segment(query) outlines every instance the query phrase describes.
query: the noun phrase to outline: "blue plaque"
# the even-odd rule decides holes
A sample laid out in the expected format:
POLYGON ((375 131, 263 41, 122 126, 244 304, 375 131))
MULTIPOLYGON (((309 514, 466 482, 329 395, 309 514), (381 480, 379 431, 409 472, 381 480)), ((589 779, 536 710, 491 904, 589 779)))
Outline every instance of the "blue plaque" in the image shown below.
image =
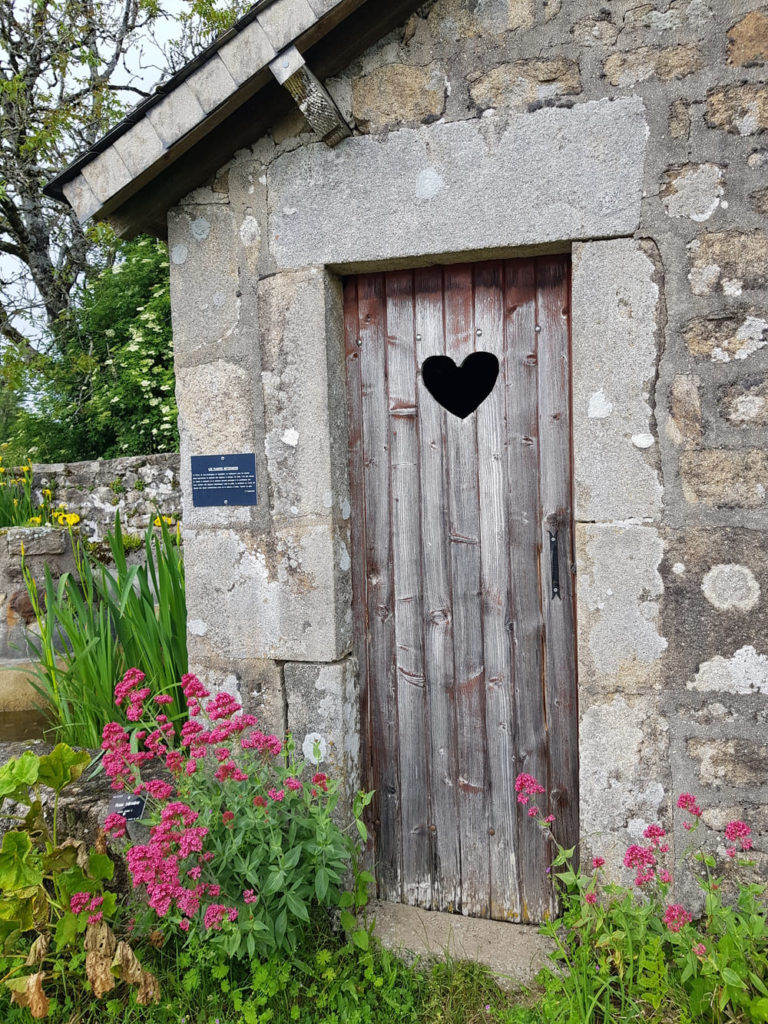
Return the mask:
POLYGON ((193 506, 198 507, 227 506, 253 506, 257 504, 255 453, 207 456, 191 456, 193 506))

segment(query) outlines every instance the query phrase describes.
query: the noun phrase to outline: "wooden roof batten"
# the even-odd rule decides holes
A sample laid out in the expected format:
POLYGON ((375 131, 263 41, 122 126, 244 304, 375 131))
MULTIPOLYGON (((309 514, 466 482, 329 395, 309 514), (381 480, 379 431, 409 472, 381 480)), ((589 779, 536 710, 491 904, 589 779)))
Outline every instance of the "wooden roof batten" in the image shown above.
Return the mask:
POLYGON ((167 210, 192 190, 210 179, 238 150, 251 145, 296 104, 321 140, 332 147, 353 133, 322 82, 346 68, 351 61, 417 9, 423 0, 259 0, 238 23, 154 92, 98 142, 44 187, 46 195, 70 204, 81 222, 108 219, 119 234, 128 238, 144 231, 165 238, 167 210))

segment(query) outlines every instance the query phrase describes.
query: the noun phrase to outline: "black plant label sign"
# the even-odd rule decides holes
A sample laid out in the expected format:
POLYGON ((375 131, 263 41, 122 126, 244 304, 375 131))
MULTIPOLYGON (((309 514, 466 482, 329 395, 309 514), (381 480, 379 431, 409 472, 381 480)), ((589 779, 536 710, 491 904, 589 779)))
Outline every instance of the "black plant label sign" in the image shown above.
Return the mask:
POLYGON ((493 390, 499 373, 499 362, 496 356, 487 352, 475 352, 466 357, 459 367, 449 356, 441 355, 427 357, 422 366, 422 379, 425 386, 434 399, 447 410, 463 420, 477 409, 493 390))

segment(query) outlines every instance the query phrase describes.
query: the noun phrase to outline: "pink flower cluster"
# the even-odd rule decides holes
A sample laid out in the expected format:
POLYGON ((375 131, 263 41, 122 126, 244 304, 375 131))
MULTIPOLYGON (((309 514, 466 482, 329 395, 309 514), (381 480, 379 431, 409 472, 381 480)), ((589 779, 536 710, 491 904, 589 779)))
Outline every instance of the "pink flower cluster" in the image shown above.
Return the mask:
POLYGON ((103 904, 103 897, 94 895, 87 892, 78 892, 73 895, 70 900, 70 908, 71 912, 77 915, 87 911, 90 915, 88 919, 88 924, 90 925, 99 923, 103 917, 103 913, 100 909, 103 904))
POLYGON ((684 926, 691 922, 692 918, 690 913, 684 909, 683 905, 675 904, 667 905, 664 918, 664 923, 669 930, 676 933, 680 931, 684 926))
POLYGON ((532 775, 525 773, 520 773, 517 777, 515 783, 515 790, 518 795, 516 800, 522 804, 527 804, 531 797, 545 792, 544 788, 532 775))
MULTIPOLYGON (((256 730, 257 718, 242 713, 242 706, 228 693, 220 693, 210 699, 210 693, 193 674, 182 677, 182 686, 191 716, 181 729, 181 750, 168 749, 167 742, 174 727, 159 709, 173 701, 164 694, 155 698, 154 725, 134 733, 143 749, 131 751, 131 737, 119 723, 108 723, 103 732, 104 767, 114 789, 143 793, 163 804, 159 822, 150 829, 149 843, 132 847, 126 855, 134 887, 145 886, 149 905, 161 918, 176 910, 181 916, 180 929, 188 931, 193 917, 202 909, 205 929, 220 930, 223 922, 237 920, 238 909, 215 901, 222 891, 218 882, 203 880, 204 870, 215 854, 203 851, 208 828, 197 823, 198 813, 176 796, 176 785, 164 780, 141 781, 139 773, 143 765, 159 759, 177 780, 196 773, 198 764, 207 758, 217 765, 213 774, 219 782, 245 782, 249 778, 235 760, 229 740, 236 738, 242 751, 254 751, 265 758, 278 756, 283 749, 279 738, 256 730)), ((132 722, 141 720, 149 690, 141 685, 145 677, 137 669, 129 670, 115 690, 116 704, 128 703, 127 716, 132 722)), ((282 802, 287 791, 303 790, 301 781, 292 777, 286 780, 286 789, 270 789, 266 797, 256 796, 254 805, 268 807, 269 801, 282 802)), ((126 818, 114 813, 105 821, 105 830, 118 839, 126 834, 126 818)), ((226 810, 221 813, 221 825, 231 828, 236 814, 226 810)), ((312 781, 326 791, 327 776, 317 772, 312 781)), ((259 899, 251 889, 244 894, 246 904, 259 899)))
POLYGON ((737 848, 736 843, 738 842, 742 851, 748 851, 752 849, 753 843, 751 837, 751 827, 744 822, 739 820, 734 820, 727 824, 725 830, 725 837, 731 844, 726 851, 729 857, 734 858, 737 853, 737 848))
POLYGON ((127 819, 122 815, 118 813, 112 813, 105 818, 104 827, 104 833, 111 834, 114 839, 123 838, 127 832, 127 819))
POLYGON ((636 869, 635 885, 639 887, 652 882, 655 878, 664 883, 669 883, 671 879, 670 873, 665 870, 657 871, 658 866, 657 853, 669 853, 669 844, 665 842, 666 832, 661 826, 653 824, 646 827, 643 834, 645 838, 649 840, 649 846, 642 846, 635 844, 629 846, 624 857, 624 867, 636 869))
POLYGON ((696 828, 698 824, 698 820, 702 814, 701 808, 698 805, 694 796, 689 793, 684 793, 679 795, 677 802, 677 807, 689 813, 696 821, 686 821, 682 824, 685 830, 690 831, 696 828))

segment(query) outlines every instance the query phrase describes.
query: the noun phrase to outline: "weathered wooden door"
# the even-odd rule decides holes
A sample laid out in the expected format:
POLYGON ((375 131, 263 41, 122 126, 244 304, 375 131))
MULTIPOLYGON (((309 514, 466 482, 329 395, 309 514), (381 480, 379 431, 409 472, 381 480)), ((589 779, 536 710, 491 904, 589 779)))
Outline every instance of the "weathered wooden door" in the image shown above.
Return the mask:
POLYGON ((519 771, 535 775, 552 795, 540 814, 555 814, 555 835, 574 843, 578 832, 577 718, 572 563, 569 331, 570 261, 565 255, 361 275, 345 281, 345 316, 353 504, 354 598, 369 782, 376 791, 374 817, 378 888, 382 898, 475 916, 536 922, 552 910, 548 843, 516 800, 513 783, 519 771))

